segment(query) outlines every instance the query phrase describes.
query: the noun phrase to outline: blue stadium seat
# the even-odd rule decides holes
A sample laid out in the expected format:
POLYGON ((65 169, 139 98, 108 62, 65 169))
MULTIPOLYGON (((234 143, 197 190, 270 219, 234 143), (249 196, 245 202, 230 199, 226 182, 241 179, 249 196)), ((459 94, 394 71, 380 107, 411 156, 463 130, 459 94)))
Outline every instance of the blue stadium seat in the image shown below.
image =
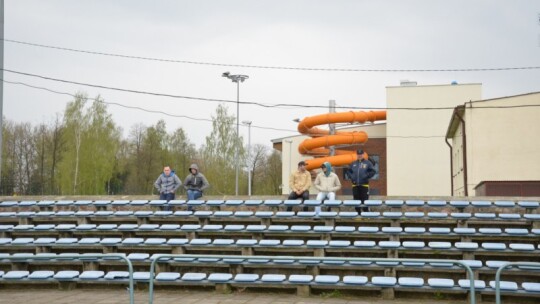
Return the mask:
MULTIPOLYGON (((518 286, 516 282, 508 281, 500 281, 500 290, 503 291, 516 291, 518 290, 518 286)), ((495 281, 490 281, 489 284, 491 288, 495 289, 496 287, 495 281)))
POLYGON ((490 207, 492 206, 492 202, 490 201, 471 201, 471 205, 475 207, 490 207))
POLYGON ((454 287, 454 280, 450 279, 431 278, 429 279, 428 280, 428 285, 433 288, 450 288, 454 287))
POLYGON ((366 284, 368 280, 367 277, 363 276, 344 276, 343 279, 343 283, 347 284, 348 285, 364 285, 366 284))
POLYGON ((427 205, 431 207, 443 207, 447 205, 447 203, 446 201, 434 200, 429 200, 431 201, 427 201, 427 205))
POLYGON ((338 283, 340 279, 339 276, 333 275, 318 275, 316 276, 314 281, 319 284, 336 284, 338 283))
POLYGON ((511 201, 494 201, 494 205, 497 207, 515 207, 515 202, 511 201))
POLYGON ((286 277, 285 275, 279 274, 265 274, 261 277, 261 281, 267 283, 276 283, 285 281, 286 277))
POLYGON ((103 277, 104 277, 105 273, 102 271, 84 271, 79 275, 79 279, 84 280, 97 280, 103 277))
POLYGON ((26 278, 30 273, 29 271, 8 271, 8 272, 4 274, 2 278, 6 280, 18 280, 26 278))
POLYGON ((402 207, 404 203, 402 200, 387 200, 384 202, 386 206, 391 207, 402 207))
POLYGON ((482 248, 488 250, 504 250, 506 249, 506 245, 503 243, 493 243, 485 242, 481 244, 482 248))
POLYGON ((353 245, 355 246, 353 247, 364 248, 374 248, 376 245, 375 241, 354 241, 353 245))
POLYGON ((104 279, 108 280, 125 279, 129 278, 129 272, 125 271, 109 271, 104 277, 104 279))
MULTIPOLYGON (((263 205, 271 207, 276 206, 278 206, 284 203, 283 202, 282 200, 265 200, 263 203, 263 205)), ((294 201, 297 202, 299 201, 294 201)))
POLYGON ((517 205, 523 208, 536 208, 540 207, 540 202, 536 201, 519 201, 517 205))
POLYGON ((420 249, 425 247, 425 243, 424 242, 414 241, 404 241, 402 245, 403 245, 404 248, 409 249, 420 249))
POLYGON ((132 206, 144 206, 150 203, 149 202, 148 200, 133 200, 129 202, 129 205, 132 206))
POLYGON ((247 206, 258 206, 262 204, 262 200, 245 200, 244 203, 247 206))
POLYGON ((226 206, 239 206, 245 203, 244 202, 243 200, 226 200, 225 203, 226 206))
POLYGON ((220 206, 224 204, 224 200, 208 200, 207 202, 206 200, 206 205, 209 206, 220 206))
POLYGON ((259 275, 257 274, 238 274, 234 276, 234 281, 239 282, 248 283, 252 283, 256 282, 259 278, 259 275))
POLYGON ((280 245, 281 241, 280 240, 268 239, 264 239, 259 241, 259 246, 263 246, 268 247, 276 246, 280 245))
POLYGON ((52 277, 55 279, 61 281, 72 280, 78 277, 80 273, 78 272, 80 271, 65 270, 63 271, 59 271, 52 277))
POLYGON ((407 206, 422 206, 426 203, 424 201, 420 200, 406 200, 405 203, 407 206))
POLYGON ((411 277, 401 277, 398 279, 398 283, 400 286, 407 287, 422 287, 424 284, 424 280, 423 278, 411 277))
POLYGON ((313 280, 313 276, 311 275, 300 275, 292 274, 294 275, 290 275, 288 281, 292 283, 303 284, 307 284, 312 282, 313 280))
MULTIPOLYGON (((469 289, 470 287, 470 280, 468 279, 461 279, 458 281, 458 285, 462 288, 465 289, 469 289)), ((474 285, 475 289, 485 289, 486 285, 484 281, 480 280, 474 280, 474 285)))
POLYGON ((188 217, 193 215, 193 211, 175 211, 173 214, 174 216, 179 217, 188 217))
POLYGON ((531 292, 536 293, 540 292, 540 283, 528 282, 524 282, 521 284, 523 289, 524 290, 528 292, 531 292))
POLYGON ((464 208, 469 206, 470 204, 470 202, 468 201, 456 201, 452 200, 451 202, 450 200, 450 205, 457 208, 464 208))
POLYGON ((28 274, 28 279, 33 280, 44 280, 51 279, 54 275, 54 271, 44 270, 40 270, 42 271, 33 271, 29 276, 28 274))
POLYGON ((156 275, 155 279, 157 280, 155 281, 175 281, 179 279, 181 275, 179 274, 181 273, 171 272, 160 272, 160 273, 156 275))
POLYGON ((225 231, 241 231, 246 229, 247 228, 243 225, 226 225, 224 228, 225 231))
MULTIPOLYGON (((342 202, 343 206, 350 207, 356 207, 361 205, 361 201, 359 200, 345 200, 342 202)), ((382 203, 382 202, 378 205, 380 206, 382 203)))
POLYGON ((404 214, 405 218, 409 219, 414 218, 421 218, 425 216, 424 212, 404 212, 404 214))
POLYGON ((289 230, 289 226, 285 225, 269 225, 267 228, 268 231, 279 232, 283 232, 289 230))
POLYGON ((282 242, 283 246, 297 247, 305 245, 304 244, 304 240, 285 240, 282 242))
POLYGON ((535 246, 531 244, 524 244, 512 243, 510 244, 509 245, 510 249, 518 251, 533 251, 535 250, 535 246))
POLYGON ((208 281, 216 283, 223 283, 231 281, 233 277, 233 275, 229 273, 213 273, 208 276, 208 281))
POLYGON ((387 277, 379 276, 375 276, 371 278, 371 283, 376 286, 389 287, 395 286, 397 279, 394 277, 387 277))

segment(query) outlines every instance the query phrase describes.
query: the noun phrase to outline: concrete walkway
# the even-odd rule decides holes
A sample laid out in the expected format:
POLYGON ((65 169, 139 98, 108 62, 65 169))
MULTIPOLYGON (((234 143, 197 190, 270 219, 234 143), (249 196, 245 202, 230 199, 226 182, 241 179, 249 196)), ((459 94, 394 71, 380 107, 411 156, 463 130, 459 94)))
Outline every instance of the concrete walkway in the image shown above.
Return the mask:
MULTIPOLYGON (((351 303, 364 304, 435 304, 444 304, 467 303, 461 300, 407 299, 383 300, 377 298, 340 296, 335 297, 313 296, 305 298, 289 294, 254 292, 237 292, 230 294, 223 294, 209 291, 163 290, 158 290, 153 303, 160 304, 193 304, 197 303, 204 304, 284 304, 288 303, 303 304, 315 304, 319 303, 330 304, 347 304, 351 303)), ((0 289, 0 304, 37 304, 45 303, 66 304, 70 303, 83 304, 106 304, 129 303, 128 291, 123 291, 111 289, 77 289, 68 291, 37 289, 0 289)), ((135 298, 137 303, 148 303, 148 291, 136 291, 135 298)))

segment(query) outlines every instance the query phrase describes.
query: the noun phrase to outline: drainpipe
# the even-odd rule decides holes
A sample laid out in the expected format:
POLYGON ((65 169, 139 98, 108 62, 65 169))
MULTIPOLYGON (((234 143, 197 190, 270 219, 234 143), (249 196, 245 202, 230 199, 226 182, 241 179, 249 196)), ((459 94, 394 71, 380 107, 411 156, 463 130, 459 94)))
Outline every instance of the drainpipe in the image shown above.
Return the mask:
MULTIPOLYGON (((468 169, 467 166, 467 150, 466 146, 467 142, 466 137, 466 128, 464 119, 459 115, 458 108, 456 108, 456 112, 455 113, 456 115, 460 120, 462 124, 463 134, 463 156, 464 176, 464 192, 465 196, 468 196, 468 186, 467 181, 468 183, 467 176, 468 169)), ((465 109, 465 105, 461 106, 459 107, 465 109)))
POLYGON ((454 185, 453 180, 453 147, 449 144, 448 139, 449 138, 445 138, 445 141, 448 146, 449 146, 450 150, 450 171, 451 189, 451 196, 455 195, 454 194, 453 185, 454 185))

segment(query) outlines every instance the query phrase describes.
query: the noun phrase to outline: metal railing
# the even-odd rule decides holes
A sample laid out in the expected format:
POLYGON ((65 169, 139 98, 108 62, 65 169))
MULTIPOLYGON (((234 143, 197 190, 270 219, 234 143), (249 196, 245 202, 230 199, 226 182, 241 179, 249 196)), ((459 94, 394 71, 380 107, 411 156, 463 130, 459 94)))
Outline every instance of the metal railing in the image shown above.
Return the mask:
POLYGON ((77 260, 94 259, 122 260, 128 265, 129 279, 129 290, 130 304, 134 304, 134 288, 133 271, 133 267, 131 262, 126 256, 119 254, 86 254, 82 255, 78 254, 54 255, 52 254, 50 255, 39 255, 17 256, 6 256, 0 257, 0 260, 14 260, 18 261, 39 260, 58 260, 73 259, 77 260))
POLYGON ((476 304, 474 278, 474 274, 472 270, 468 265, 461 261, 455 260, 433 259, 421 259, 399 258, 356 258, 326 257, 310 257, 288 256, 270 256, 236 255, 214 255, 192 254, 156 254, 151 262, 149 276, 149 304, 153 304, 154 296, 154 285, 156 264, 161 260, 173 258, 191 258, 195 259, 199 258, 220 259, 251 259, 267 259, 271 260, 282 259, 292 259, 300 261, 324 261, 329 260, 333 261, 356 262, 410 262, 433 263, 448 263, 459 266, 465 269, 468 275, 470 282, 469 290, 470 294, 470 304, 476 304))
POLYGON ((502 264, 497 270, 495 278, 495 288, 496 300, 496 304, 501 304, 501 298, 500 281, 500 277, 502 273, 505 269, 507 269, 511 268, 515 266, 525 266, 540 267, 540 263, 536 262, 509 262, 502 264))

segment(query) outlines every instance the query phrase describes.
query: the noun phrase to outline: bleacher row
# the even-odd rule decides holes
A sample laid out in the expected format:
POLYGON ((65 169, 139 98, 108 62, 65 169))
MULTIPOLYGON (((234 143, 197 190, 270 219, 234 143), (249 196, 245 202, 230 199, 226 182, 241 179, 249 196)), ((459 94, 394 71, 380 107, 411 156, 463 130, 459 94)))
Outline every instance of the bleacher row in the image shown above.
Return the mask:
MULTIPOLYGON (((73 282, 78 283, 126 283, 126 273, 118 270, 123 267, 119 262, 88 258, 78 261, 61 258, 64 254, 121 253, 134 263, 137 282, 143 283, 149 280, 148 266, 156 254, 234 253, 238 259, 201 259, 196 261, 173 258, 162 262, 156 277, 157 285, 187 285, 216 286, 225 283, 232 286, 267 286, 325 288, 435 292, 466 293, 469 282, 463 269, 449 263, 349 262, 326 260, 310 262, 296 260, 290 256, 413 258, 432 257, 461 260, 474 269, 477 288, 488 294, 493 293, 494 272, 505 261, 540 262, 540 205, 539 201, 389 200, 369 200, 364 203, 352 200, 320 201, 315 200, 297 201, 273 199, 269 200, 178 200, 169 202, 156 200, 6 201, 0 203, 0 284, 73 282), (317 213, 311 211, 279 211, 283 207, 305 207, 326 206, 331 210, 317 213), (270 254, 277 259, 245 258, 241 256, 270 254), (32 260, 32 255, 56 257, 51 261, 32 260), (371 209, 359 213, 351 210, 359 206, 371 209), (17 256, 20 260, 4 259, 17 256)), ((508 271, 501 285, 502 290, 514 295, 540 296, 540 268, 523 268, 508 271)))
POLYGON ((71 232, 80 235, 93 233, 122 232, 143 232, 148 233, 155 232, 161 235, 165 233, 177 235, 185 235, 189 233, 202 234, 206 232, 214 234, 224 233, 246 234, 252 233, 273 234, 285 234, 290 233, 312 235, 336 235, 345 234, 352 237, 394 235, 413 235, 417 237, 430 236, 512 236, 537 237, 540 233, 540 229, 512 228, 495 228, 487 227, 479 228, 457 227, 453 228, 445 227, 400 227, 390 226, 386 227, 370 226, 344 226, 338 225, 334 226, 320 225, 242 225, 236 224, 224 225, 208 224, 204 225, 196 224, 110 224, 48 224, 28 225, 24 224, 14 225, 0 225, 0 231, 1 235, 16 234, 31 234, 35 235, 44 234, 50 235, 53 233, 57 235, 71 232))
MULTIPOLYGON (((469 289, 470 281, 466 279, 461 279, 456 282, 452 279, 431 278, 426 281, 420 277, 402 277, 398 279, 393 277, 375 276, 369 278, 365 276, 352 276, 320 275, 291 274, 287 276, 282 274, 238 274, 234 275, 229 273, 193 273, 161 272, 155 276, 156 285, 162 283, 189 285, 199 284, 203 285, 230 284, 234 286, 259 285, 268 284, 272 285, 283 284, 293 288, 297 285, 308 285, 312 287, 322 286, 327 287, 338 287, 391 288, 422 288, 432 290, 440 290, 465 292, 469 289)), ((47 270, 31 271, 10 271, 6 273, 0 270, 0 283, 25 283, 29 282, 38 283, 81 282, 101 282, 106 284, 117 283, 126 284, 129 273, 124 271, 86 271, 82 272, 70 270, 65 270, 56 272, 47 270)), ((509 281, 500 281, 500 289, 505 292, 526 293, 540 293, 540 283, 530 282, 524 282, 519 285, 515 282, 509 281)), ((474 283, 477 290, 494 293, 495 281, 486 282, 481 280, 475 280, 474 283)), ((133 278, 135 282, 147 283, 150 278, 150 272, 134 272, 133 278)))
POLYGON ((348 219, 365 218, 408 219, 458 219, 495 220, 517 220, 540 221, 540 214, 500 213, 492 213, 478 212, 474 213, 456 212, 394 212, 390 211, 384 212, 337 212, 333 211, 316 213, 311 211, 300 212, 288 211, 279 211, 275 212, 271 211, 202 211, 155 211, 145 210, 131 211, 127 210, 115 211, 86 211, 61 211, 55 212, 49 211, 33 212, 35 211, 12 212, 0 212, 0 219, 17 218, 34 218, 77 217, 107 217, 112 216, 118 218, 147 218, 156 217, 160 218, 213 217, 217 218, 221 217, 244 218, 250 217, 267 218, 341 218, 348 219))
MULTIPOLYGON (((323 201, 315 200, 306 200, 303 202, 299 200, 283 200, 272 199, 268 200, 193 200, 189 201, 183 200, 174 200, 170 201, 158 200, 99 200, 93 201, 87 200, 71 201, 67 200, 53 201, 48 200, 44 201, 6 201, 0 202, 0 207, 12 208, 21 207, 46 207, 93 206, 97 207, 118 206, 154 206, 158 207, 169 206, 177 207, 182 206, 210 206, 268 206, 272 207, 277 206, 317 206, 340 207, 356 207, 362 205, 360 201, 356 200, 327 200, 323 201)), ((509 208, 513 207, 532 208, 536 208, 540 207, 540 202, 536 201, 474 201, 452 200, 448 201, 436 200, 366 200, 364 205, 370 207, 379 207, 383 206, 392 207, 400 207, 404 206, 419 207, 425 206, 432 207, 440 207, 449 206, 457 208, 476 207, 500 207, 509 208)))

